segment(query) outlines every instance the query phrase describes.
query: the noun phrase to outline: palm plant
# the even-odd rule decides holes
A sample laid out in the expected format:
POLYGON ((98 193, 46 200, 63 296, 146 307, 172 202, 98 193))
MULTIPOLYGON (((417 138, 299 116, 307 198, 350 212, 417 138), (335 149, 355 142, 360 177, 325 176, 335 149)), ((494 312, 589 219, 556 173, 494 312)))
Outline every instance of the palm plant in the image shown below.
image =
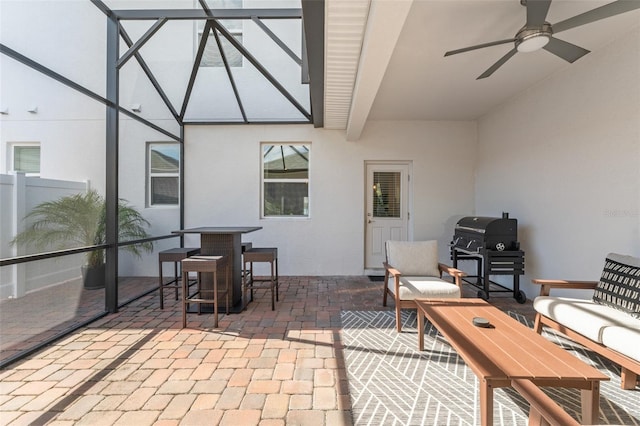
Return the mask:
MULTIPOLYGON (((37 206, 25 217, 31 224, 14 238, 13 244, 28 244, 39 250, 50 249, 62 249, 104 244, 106 240, 106 206, 104 198, 94 190, 84 193, 66 196, 54 201, 43 202, 37 206)), ((119 241, 141 239, 149 236, 145 230, 149 223, 135 208, 128 206, 125 200, 120 199, 118 207, 119 241)), ((105 263, 104 250, 95 250, 87 253, 87 267, 91 268, 100 267, 105 263)), ((150 252, 153 248, 152 242, 148 242, 135 245, 124 246, 124 249, 139 257, 143 251, 150 252)))

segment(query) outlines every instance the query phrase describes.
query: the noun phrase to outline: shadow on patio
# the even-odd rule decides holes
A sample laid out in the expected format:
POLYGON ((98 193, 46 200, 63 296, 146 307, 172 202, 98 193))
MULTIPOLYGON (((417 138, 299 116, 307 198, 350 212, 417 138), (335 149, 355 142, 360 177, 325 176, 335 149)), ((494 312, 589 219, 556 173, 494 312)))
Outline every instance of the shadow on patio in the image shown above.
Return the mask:
MULTIPOLYGON (((345 311, 392 312, 381 306, 381 282, 372 282, 366 277, 281 277, 280 298, 275 311, 271 311, 270 298, 260 291, 244 313, 221 316, 218 330, 214 329, 211 315, 189 314, 187 328, 181 329, 181 311, 172 294, 165 296, 165 309, 160 311, 157 291, 124 307, 117 313, 98 320, 0 372, 0 415, 3 424, 153 424, 220 424, 227 425, 274 424, 353 425, 351 385, 345 361, 345 350, 357 350, 356 346, 345 348, 343 318, 345 311)), ((532 320, 531 304, 519 305, 509 298, 496 297, 491 300, 502 308, 517 312, 532 320)), ((415 346, 416 333, 409 330, 392 338, 405 339, 415 346)), ((133 286, 146 285, 144 279, 133 286)), ((631 391, 629 397, 637 397, 637 392, 631 391)), ((403 355, 394 349, 395 356, 403 355)))

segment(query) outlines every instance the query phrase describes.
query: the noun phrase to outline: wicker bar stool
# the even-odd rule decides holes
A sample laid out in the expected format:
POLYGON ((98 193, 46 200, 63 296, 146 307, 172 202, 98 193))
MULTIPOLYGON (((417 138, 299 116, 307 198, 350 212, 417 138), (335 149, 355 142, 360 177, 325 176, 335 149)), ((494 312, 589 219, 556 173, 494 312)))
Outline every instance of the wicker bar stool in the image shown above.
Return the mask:
POLYGON ((275 310, 275 303, 278 299, 278 261, 277 248, 252 248, 245 251, 243 257, 243 269, 245 272, 243 276, 243 296, 245 308, 248 303, 247 298, 247 292, 251 291, 251 297, 248 301, 253 301, 253 295, 254 289, 263 288, 267 288, 271 290, 271 298, 272 310, 275 310), (266 262, 270 263, 270 276, 265 278, 256 279, 253 270, 253 262, 266 262), (249 268, 246 267, 249 263, 249 268))
POLYGON ((172 248, 170 249, 164 250, 158 253, 159 267, 159 286, 160 308, 164 309, 164 289, 171 288, 175 289, 175 300, 178 301, 178 289, 181 288, 180 277, 178 273, 178 264, 185 258, 196 255, 200 253, 200 248, 172 248), (165 283, 163 273, 163 263, 174 263, 174 275, 173 279, 165 283))
POLYGON ((226 314, 229 314, 230 298, 230 280, 231 270, 228 256, 193 256, 182 260, 182 271, 183 277, 182 281, 183 295, 182 299, 183 309, 183 329, 187 325, 186 315, 190 304, 198 304, 198 314, 201 314, 201 304, 213 304, 214 308, 214 327, 218 327, 218 306, 219 296, 224 295, 225 299, 226 314), (197 287, 196 292, 192 294, 189 293, 188 278, 189 272, 197 272, 197 277, 196 281, 197 287), (213 277, 212 288, 203 288, 202 273, 212 273, 213 277), (223 273, 225 285, 224 290, 218 290, 218 275, 223 273))

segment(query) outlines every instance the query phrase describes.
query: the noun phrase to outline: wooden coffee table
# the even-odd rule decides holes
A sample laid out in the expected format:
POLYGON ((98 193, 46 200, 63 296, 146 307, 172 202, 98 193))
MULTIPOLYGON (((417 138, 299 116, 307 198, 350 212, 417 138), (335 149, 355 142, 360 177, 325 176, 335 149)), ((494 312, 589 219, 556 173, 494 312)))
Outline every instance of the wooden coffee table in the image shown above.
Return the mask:
POLYGON ((479 380, 480 388, 481 425, 493 425, 493 388, 512 386, 510 381, 522 379, 529 380, 538 386, 565 387, 581 389, 582 417, 582 424, 592 424, 599 419, 599 381, 610 379, 598 370, 588 365, 482 299, 468 299, 417 300, 419 349, 424 351, 424 321, 425 317, 434 325, 472 370, 479 380), (474 317, 481 317, 490 321, 490 328, 475 327, 472 322, 474 317))

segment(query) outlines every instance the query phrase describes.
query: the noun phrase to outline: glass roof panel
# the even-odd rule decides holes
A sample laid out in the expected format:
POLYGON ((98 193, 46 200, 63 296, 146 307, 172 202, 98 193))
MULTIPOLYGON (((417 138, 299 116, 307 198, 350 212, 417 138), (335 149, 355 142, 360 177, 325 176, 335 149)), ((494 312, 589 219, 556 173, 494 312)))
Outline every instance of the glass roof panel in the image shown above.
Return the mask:
MULTIPOLYGON (((139 49, 140 55, 170 102, 174 110, 179 114, 182 107, 190 76, 192 71, 194 58, 194 47, 196 36, 194 32, 194 22, 186 20, 169 20, 139 49)), ((123 27, 134 43, 139 39, 150 26, 149 21, 123 21, 123 27)), ((137 63, 136 58, 131 58, 121 70, 121 85, 127 84, 123 73, 130 63, 137 63)), ((167 108, 164 101, 160 100, 161 105, 156 106, 167 108)), ((123 51, 126 45, 121 47, 123 51)))
POLYGON ((135 59, 131 59, 120 69, 119 101, 120 105, 124 108, 170 132, 175 135, 180 135, 180 130, 178 122, 158 92, 153 86, 140 65, 135 59))
MULTIPOLYGON (((247 60, 242 68, 232 68, 232 74, 249 121, 308 121, 305 116, 286 96, 283 92, 279 90, 268 80, 266 76, 247 60)), ((284 90, 295 100, 297 95, 283 87, 284 90)), ((298 102, 299 106, 308 113, 308 108, 298 102)))
POLYGON ((258 22, 250 21, 245 22, 244 31, 246 40, 243 44, 249 53, 256 58, 261 65, 303 106, 306 111, 310 111, 309 84, 302 84, 302 72, 301 68, 302 54, 302 25, 301 20, 272 20, 266 19, 258 22), (279 43, 286 47, 281 47, 279 43))
POLYGON ((243 122, 244 120, 239 107, 230 82, 224 68, 200 68, 198 75, 195 81, 184 119, 185 121, 198 122, 206 121, 211 122, 243 122))

